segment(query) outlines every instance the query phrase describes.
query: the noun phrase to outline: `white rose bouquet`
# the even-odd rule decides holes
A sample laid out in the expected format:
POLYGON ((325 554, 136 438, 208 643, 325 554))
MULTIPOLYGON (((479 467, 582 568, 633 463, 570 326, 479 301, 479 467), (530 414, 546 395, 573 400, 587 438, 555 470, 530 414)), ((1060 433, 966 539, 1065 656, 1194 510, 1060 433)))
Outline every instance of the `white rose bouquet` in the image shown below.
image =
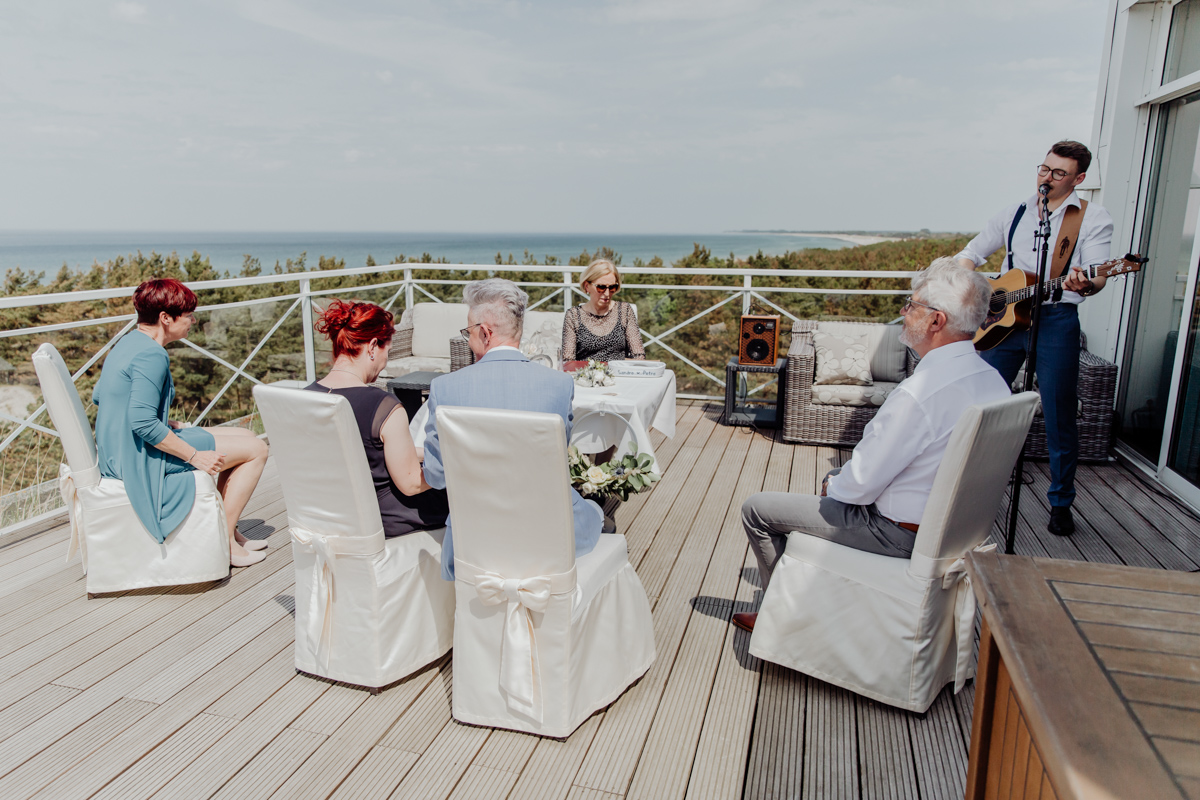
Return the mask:
POLYGON ((610 494, 618 496, 622 501, 627 500, 630 494, 639 493, 648 489, 662 477, 654 471, 654 458, 648 454, 638 454, 636 442, 631 442, 629 452, 624 456, 602 464, 594 464, 589 456, 581 454, 575 446, 568 447, 568 464, 571 483, 585 498, 610 494))
POLYGON ((574 378, 576 385, 584 387, 603 387, 612 386, 616 384, 615 376, 606 362, 600 362, 593 359, 589 359, 586 366, 580 369, 575 373, 574 378))

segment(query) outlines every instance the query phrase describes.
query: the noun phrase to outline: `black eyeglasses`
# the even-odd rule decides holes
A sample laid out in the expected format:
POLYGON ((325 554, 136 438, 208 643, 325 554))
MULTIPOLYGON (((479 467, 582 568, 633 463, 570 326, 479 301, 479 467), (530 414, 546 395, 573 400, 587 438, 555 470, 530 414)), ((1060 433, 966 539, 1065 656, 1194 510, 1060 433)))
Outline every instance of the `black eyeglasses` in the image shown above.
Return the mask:
POLYGON ((470 325, 460 330, 460 335, 464 338, 469 340, 471 329, 478 327, 484 323, 475 323, 477 324, 470 325))
POLYGON ((909 296, 901 310, 901 313, 905 313, 911 309, 913 305, 922 307, 935 312, 942 311, 939 309, 915 300, 913 296, 909 296))
POLYGON ((593 284, 597 291, 602 293, 607 292, 616 293, 620 288, 620 284, 607 284, 603 285, 597 284, 593 284))
POLYGON ((1052 176, 1053 180, 1060 181, 1064 179, 1068 174, 1065 170, 1059 169, 1050 169, 1047 165, 1043 164, 1038 166, 1037 173, 1040 177, 1052 176))

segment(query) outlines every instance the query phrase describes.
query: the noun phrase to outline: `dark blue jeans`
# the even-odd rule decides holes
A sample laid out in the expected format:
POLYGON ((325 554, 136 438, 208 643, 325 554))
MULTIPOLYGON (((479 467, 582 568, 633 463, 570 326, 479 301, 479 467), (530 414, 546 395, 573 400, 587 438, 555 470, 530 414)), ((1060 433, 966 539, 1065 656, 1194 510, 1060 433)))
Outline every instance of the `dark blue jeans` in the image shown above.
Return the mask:
MULTIPOLYGON (((1071 506, 1075 497, 1074 480, 1078 459, 1077 396, 1080 332, 1077 305, 1061 303, 1042 306, 1037 355, 1036 374, 1045 418, 1051 478, 1048 498, 1052 507, 1071 506)), ((1012 383, 1025 360, 1030 342, 1029 332, 1012 334, 1001 344, 980 354, 986 362, 996 368, 1007 383, 1012 383)))

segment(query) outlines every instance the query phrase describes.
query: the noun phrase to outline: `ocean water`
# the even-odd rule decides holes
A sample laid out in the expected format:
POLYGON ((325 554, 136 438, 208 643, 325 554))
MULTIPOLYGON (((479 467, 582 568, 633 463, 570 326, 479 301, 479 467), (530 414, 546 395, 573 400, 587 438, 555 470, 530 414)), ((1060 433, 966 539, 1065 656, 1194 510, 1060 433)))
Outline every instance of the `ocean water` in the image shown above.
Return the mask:
POLYGON ((65 264, 72 269, 87 270, 94 261, 104 262, 120 256, 156 252, 164 255, 175 252, 185 259, 195 251, 208 258, 217 271, 239 272, 246 254, 258 258, 265 272, 306 252, 309 268, 315 268, 321 255, 343 259, 347 267, 364 266, 369 254, 380 264, 392 263, 398 256, 419 257, 424 253, 458 264, 492 264, 498 251, 505 260, 510 254, 520 263, 527 248, 540 264, 548 256, 556 256, 563 265, 586 249, 590 254, 606 245, 621 255, 624 266, 632 265, 636 257, 646 262, 659 255, 667 265, 691 253, 695 243, 709 248, 713 255, 746 257, 761 251, 769 256, 806 248, 839 249, 852 243, 838 239, 782 234, 742 233, 693 234, 594 234, 496 233, 334 233, 71 231, 0 231, 0 275, 12 267, 52 275, 65 264))

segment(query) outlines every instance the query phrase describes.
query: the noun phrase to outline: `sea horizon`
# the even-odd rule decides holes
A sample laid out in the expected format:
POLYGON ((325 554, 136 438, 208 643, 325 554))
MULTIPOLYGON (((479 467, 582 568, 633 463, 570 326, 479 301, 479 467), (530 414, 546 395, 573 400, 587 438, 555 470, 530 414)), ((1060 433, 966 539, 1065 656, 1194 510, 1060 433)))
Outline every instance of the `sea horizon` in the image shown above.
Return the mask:
POLYGON ((379 264, 393 263, 397 257, 419 258, 424 254, 463 264, 493 264, 497 253, 506 261, 510 255, 520 264, 527 250, 541 264, 550 255, 565 264, 586 249, 590 254, 608 246, 621 256, 623 266, 631 266, 638 257, 646 263, 657 255, 668 265, 692 253, 695 243, 709 249, 713 256, 746 258, 760 252, 769 256, 809 248, 841 249, 856 244, 850 239, 779 232, 661 233, 316 232, 254 231, 178 231, 0 230, 0 273, 13 269, 53 276, 64 264, 74 271, 86 271, 91 265, 142 253, 177 254, 185 260, 195 252, 208 259, 215 270, 238 274, 247 255, 258 259, 265 272, 305 254, 307 266, 314 268, 321 257, 343 259, 347 267, 364 266, 369 255, 379 264))

